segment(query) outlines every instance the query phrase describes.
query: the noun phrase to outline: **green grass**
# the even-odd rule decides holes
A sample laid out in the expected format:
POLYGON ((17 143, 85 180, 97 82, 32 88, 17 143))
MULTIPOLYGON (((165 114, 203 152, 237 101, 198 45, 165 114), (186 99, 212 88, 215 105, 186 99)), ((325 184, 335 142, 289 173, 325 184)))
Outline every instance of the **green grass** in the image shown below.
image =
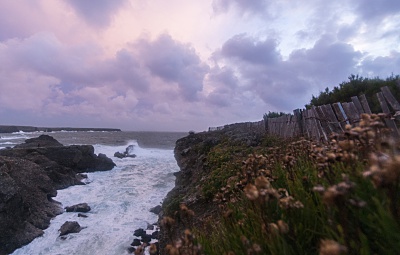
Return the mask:
MULTIPOLYGON (((315 146, 308 141, 292 142, 279 141, 274 138, 263 138, 262 146, 251 148, 247 146, 227 141, 209 149, 207 156, 207 173, 201 185, 204 196, 209 199, 218 198, 214 202, 220 209, 218 214, 206 219, 197 219, 203 222, 193 229, 202 254, 286 254, 290 255, 327 254, 397 254, 400 249, 400 210, 397 196, 400 186, 400 160, 395 150, 377 151, 381 148, 376 140, 377 148, 369 145, 367 154, 362 143, 346 150, 334 141, 330 144, 315 146), (382 155, 386 153, 380 164, 368 159, 369 154, 382 155), (367 177, 366 173, 374 163, 377 170, 373 176, 367 177), (253 194, 245 187, 252 187, 257 189, 258 198, 247 196, 253 194), (325 253, 328 244, 333 246, 337 253, 325 253), (260 181, 269 178, 270 186, 261 186, 260 181), (339 155, 334 159, 327 157, 332 154, 339 155), (318 193, 315 187, 324 187, 318 193)), ((344 138, 362 142, 363 137, 360 133, 358 136, 344 138)))

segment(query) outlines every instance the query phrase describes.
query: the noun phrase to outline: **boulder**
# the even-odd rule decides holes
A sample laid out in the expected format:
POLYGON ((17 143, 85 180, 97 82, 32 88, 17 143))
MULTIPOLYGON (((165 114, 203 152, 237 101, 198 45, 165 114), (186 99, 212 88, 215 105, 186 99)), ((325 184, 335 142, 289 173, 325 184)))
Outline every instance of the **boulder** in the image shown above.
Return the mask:
POLYGON ((151 235, 145 234, 146 235, 142 235, 141 240, 144 244, 145 243, 149 244, 152 238, 151 235))
POLYGON ((90 206, 86 203, 79 203, 81 204, 77 204, 72 206, 68 206, 64 208, 66 211, 67 212, 81 212, 85 213, 90 211, 91 210, 90 206))
POLYGON ((131 246, 137 246, 141 245, 141 243, 140 239, 135 238, 131 244, 131 246))
POLYGON ((66 221, 61 227, 59 230, 60 231, 60 235, 58 236, 63 236, 72 233, 79 233, 82 229, 78 222, 74 221, 66 221))
POLYGON ((134 236, 141 237, 144 235, 146 235, 146 231, 144 229, 140 228, 138 230, 137 228, 134 232, 134 236))

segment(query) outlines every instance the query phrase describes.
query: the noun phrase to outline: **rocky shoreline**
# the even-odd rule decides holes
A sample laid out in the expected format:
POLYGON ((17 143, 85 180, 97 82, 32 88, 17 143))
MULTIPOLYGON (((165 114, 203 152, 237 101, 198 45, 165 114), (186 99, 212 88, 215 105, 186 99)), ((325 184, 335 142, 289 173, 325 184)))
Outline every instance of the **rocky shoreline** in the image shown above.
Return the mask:
POLYGON ((110 170, 115 166, 114 162, 104 154, 95 155, 93 145, 79 145, 65 146, 47 134, 39 137, 26 140, 25 143, 14 147, 0 150, 0 230, 0 255, 12 253, 16 249, 27 244, 37 237, 43 234, 43 230, 48 227, 52 218, 64 211, 60 204, 53 199, 57 194, 57 189, 62 189, 74 185, 84 185, 81 181, 83 172, 103 171, 110 170))

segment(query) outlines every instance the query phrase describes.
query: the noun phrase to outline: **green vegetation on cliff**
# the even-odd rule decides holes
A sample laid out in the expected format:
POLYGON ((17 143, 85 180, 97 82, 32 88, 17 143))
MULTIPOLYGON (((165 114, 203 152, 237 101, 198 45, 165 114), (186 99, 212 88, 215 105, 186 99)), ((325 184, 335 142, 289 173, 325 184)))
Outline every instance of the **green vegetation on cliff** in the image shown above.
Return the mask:
POLYGON ((365 78, 361 76, 357 75, 351 75, 348 77, 349 81, 342 82, 339 86, 335 86, 331 91, 328 87, 317 96, 318 97, 313 96, 310 102, 311 103, 305 106, 308 108, 312 106, 318 106, 326 104, 332 104, 338 102, 351 102, 351 96, 358 96, 365 93, 368 103, 369 102, 372 113, 377 113, 381 111, 378 100, 375 95, 378 91, 379 93, 381 87, 388 86, 396 98, 400 98, 400 75, 392 75, 384 79, 378 77, 374 78, 365 78))
POLYGON ((272 137, 256 136, 252 134, 239 134, 232 132, 213 132, 192 135, 178 141, 175 151, 178 163, 182 171, 177 177, 177 187, 167 198, 163 208, 168 207, 170 201, 179 198, 180 205, 175 206, 174 210, 170 207, 163 221, 162 230, 167 237, 164 241, 169 243, 163 251, 167 254, 397 254, 400 249, 400 206, 398 197, 400 185, 400 167, 399 142, 388 138, 383 127, 383 116, 373 115, 363 115, 359 127, 350 128, 341 136, 331 137, 330 143, 320 144, 302 139, 295 141, 285 141, 272 137))

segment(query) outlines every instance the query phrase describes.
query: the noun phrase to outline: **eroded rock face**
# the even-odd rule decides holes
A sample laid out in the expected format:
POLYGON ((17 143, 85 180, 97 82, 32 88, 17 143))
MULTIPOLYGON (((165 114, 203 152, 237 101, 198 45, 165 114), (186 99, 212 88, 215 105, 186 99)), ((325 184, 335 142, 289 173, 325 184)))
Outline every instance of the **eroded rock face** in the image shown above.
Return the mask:
POLYGON ((0 250, 0 254, 5 254, 10 253, 17 248, 28 243, 37 237, 43 234, 43 230, 49 226, 50 219, 58 214, 62 213, 62 209, 59 204, 50 198, 57 196, 57 192, 51 180, 40 166, 27 160, 0 156, 0 250))

